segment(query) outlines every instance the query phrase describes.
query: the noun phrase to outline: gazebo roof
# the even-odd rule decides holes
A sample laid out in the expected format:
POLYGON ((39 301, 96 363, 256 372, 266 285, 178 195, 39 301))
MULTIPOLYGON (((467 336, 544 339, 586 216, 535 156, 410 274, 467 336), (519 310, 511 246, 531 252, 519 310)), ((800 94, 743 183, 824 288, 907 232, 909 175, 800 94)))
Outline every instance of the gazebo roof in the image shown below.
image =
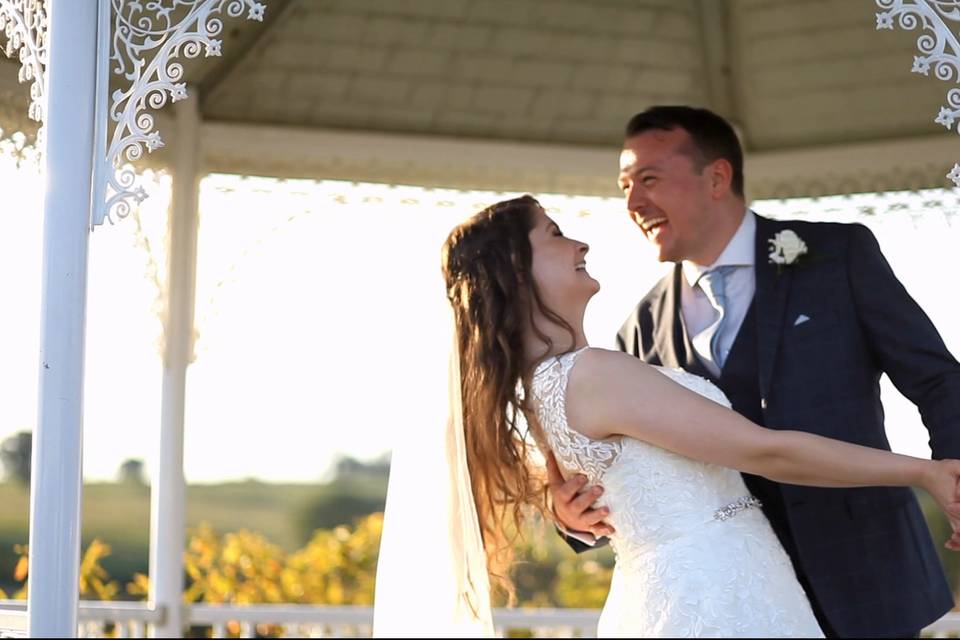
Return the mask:
MULTIPOLYGON (((356 155, 357 143, 381 134, 403 154, 449 154, 453 149, 431 143, 478 141, 508 145, 479 147, 489 174, 498 152, 507 156, 515 143, 541 151, 581 149, 586 166, 594 160, 597 184, 579 186, 579 191, 613 193, 612 165, 623 126, 630 115, 658 102, 706 105, 735 122, 750 158, 812 152, 811 170, 821 163, 817 150, 842 148, 887 165, 884 180, 872 179, 878 189, 944 186, 945 158, 930 152, 930 143, 943 150, 951 140, 934 120, 949 85, 910 71, 920 31, 876 30, 875 2, 843 0, 494 0, 267 0, 266 21, 226 20, 220 57, 193 59, 187 65, 188 90, 199 99, 203 123, 254 126, 281 138, 307 130, 326 134, 314 154, 341 155, 336 162, 305 158, 288 149, 285 167, 266 159, 240 161, 222 148, 238 144, 225 133, 207 135, 208 163, 212 169, 284 174, 303 166, 301 177, 376 178, 386 160, 356 155), (898 156, 904 144, 924 147, 925 168, 898 156), (601 163, 607 185, 600 187, 601 163)), ((17 64, 0 64, 0 98, 15 108, 0 109, 0 118, 22 127, 28 89, 15 85, 17 64)), ((410 180, 440 186, 491 186, 494 174, 469 185, 469 177, 442 178, 442 167, 421 171, 408 165, 425 162, 420 156, 406 161, 410 180)), ((850 191, 875 188, 868 178, 854 180, 847 169, 846 186, 809 183, 797 193, 850 191)), ((791 189, 780 175, 780 186, 751 184, 765 196, 791 189)), ((404 179, 395 169, 385 170, 384 179, 404 179)))

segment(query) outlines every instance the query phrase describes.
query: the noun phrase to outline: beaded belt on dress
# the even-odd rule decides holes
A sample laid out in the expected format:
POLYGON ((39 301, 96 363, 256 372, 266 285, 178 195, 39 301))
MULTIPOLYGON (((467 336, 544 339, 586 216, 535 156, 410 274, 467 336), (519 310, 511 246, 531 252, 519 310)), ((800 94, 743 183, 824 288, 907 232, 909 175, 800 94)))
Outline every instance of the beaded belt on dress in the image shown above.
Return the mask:
POLYGON ((747 495, 739 498, 733 502, 715 511, 713 517, 715 520, 724 521, 736 515, 742 511, 751 508, 758 508, 762 506, 761 501, 753 496, 747 495))

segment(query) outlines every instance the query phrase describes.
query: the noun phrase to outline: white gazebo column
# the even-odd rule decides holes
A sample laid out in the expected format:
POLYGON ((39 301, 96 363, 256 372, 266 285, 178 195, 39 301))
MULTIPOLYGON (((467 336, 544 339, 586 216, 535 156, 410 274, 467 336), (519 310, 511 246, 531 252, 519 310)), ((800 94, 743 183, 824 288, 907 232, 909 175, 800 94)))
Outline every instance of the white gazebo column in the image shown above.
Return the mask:
POLYGON ((46 185, 44 215, 38 419, 33 439, 29 548, 28 631, 31 637, 74 637, 77 629, 82 461, 82 407, 87 268, 94 148, 95 90, 97 56, 97 2, 58 1, 47 4, 49 10, 45 162, 46 185))
POLYGON ((150 557, 150 602, 165 611, 163 622, 151 628, 150 637, 181 637, 184 622, 182 599, 183 594, 186 496, 183 461, 186 372, 193 355, 194 319, 198 216, 200 117, 198 111, 198 96, 174 105, 177 125, 174 157, 169 235, 170 239, 164 332, 162 400, 158 464, 152 486, 150 557))

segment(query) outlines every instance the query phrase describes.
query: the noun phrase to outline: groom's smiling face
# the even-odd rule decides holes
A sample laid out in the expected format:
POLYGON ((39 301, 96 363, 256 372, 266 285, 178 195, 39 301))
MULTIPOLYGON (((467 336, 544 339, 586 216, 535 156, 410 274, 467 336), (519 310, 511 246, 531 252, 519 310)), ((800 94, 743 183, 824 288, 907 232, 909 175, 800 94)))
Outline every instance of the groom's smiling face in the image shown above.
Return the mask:
POLYGON ((680 127, 669 131, 657 130, 645 131, 626 140, 620 156, 619 184, 625 198, 629 214, 650 242, 658 248, 658 260, 665 261, 697 260, 704 251, 706 237, 711 233, 714 216, 710 215, 712 189, 709 170, 696 161, 699 153, 688 133, 680 127))

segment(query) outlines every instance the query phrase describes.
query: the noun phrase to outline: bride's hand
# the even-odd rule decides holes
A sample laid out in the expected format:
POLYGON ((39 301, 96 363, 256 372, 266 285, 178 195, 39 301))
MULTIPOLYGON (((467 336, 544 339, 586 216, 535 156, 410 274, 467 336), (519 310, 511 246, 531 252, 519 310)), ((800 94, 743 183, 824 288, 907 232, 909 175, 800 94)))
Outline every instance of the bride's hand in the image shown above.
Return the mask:
POLYGON ((960 460, 945 459, 929 461, 925 480, 922 486, 935 500, 947 516, 952 529, 952 535, 944 546, 948 549, 956 551, 960 550, 960 460))

